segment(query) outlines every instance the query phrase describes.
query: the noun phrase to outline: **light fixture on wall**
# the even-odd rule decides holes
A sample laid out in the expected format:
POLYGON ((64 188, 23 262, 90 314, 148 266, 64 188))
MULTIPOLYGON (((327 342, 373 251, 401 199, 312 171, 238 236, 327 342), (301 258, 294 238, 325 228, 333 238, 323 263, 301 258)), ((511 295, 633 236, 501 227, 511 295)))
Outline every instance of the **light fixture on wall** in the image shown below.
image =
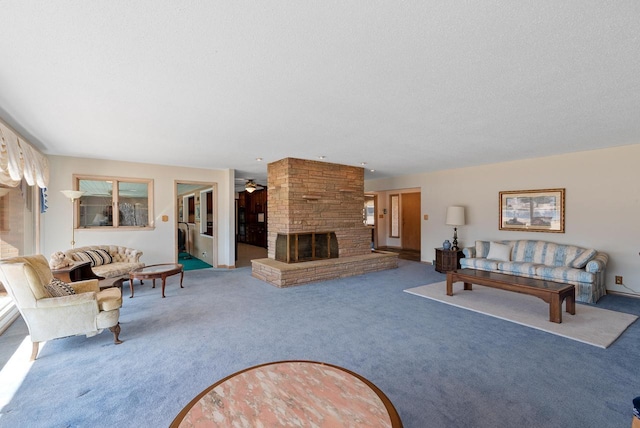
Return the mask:
POLYGON ((245 186, 245 190, 249 193, 253 193, 257 188, 257 187, 256 183, 252 180, 248 180, 245 186))
POLYGON ((457 238, 457 226, 465 225, 465 214, 464 207, 460 206, 451 206, 447 208, 446 219, 446 224, 454 227, 454 233, 452 245, 452 250, 459 250, 457 238))
POLYGON ((75 201, 79 199, 85 193, 84 191, 66 190, 62 190, 61 193, 63 193, 66 197, 70 199, 72 204, 72 231, 71 248, 73 249, 75 245, 75 239, 74 235, 75 231, 74 215, 75 211, 75 201))

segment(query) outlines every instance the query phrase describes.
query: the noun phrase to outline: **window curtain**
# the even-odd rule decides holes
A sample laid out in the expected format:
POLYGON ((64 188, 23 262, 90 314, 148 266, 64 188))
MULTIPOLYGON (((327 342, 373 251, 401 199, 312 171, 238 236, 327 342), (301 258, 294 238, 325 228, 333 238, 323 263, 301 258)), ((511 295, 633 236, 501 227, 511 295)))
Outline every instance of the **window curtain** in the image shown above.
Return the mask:
POLYGON ((36 185, 41 188, 47 187, 49 179, 49 166, 47 158, 39 152, 1 121, 0 122, 0 184, 10 187, 17 187, 23 178, 31 186, 36 185))

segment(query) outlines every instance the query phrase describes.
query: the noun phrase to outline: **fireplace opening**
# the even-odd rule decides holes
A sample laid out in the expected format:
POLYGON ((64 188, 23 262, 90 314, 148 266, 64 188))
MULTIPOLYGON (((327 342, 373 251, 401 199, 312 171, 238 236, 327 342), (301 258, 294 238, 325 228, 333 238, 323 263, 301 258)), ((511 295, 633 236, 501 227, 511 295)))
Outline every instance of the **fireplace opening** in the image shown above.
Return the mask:
POLYGON ((304 233, 278 234, 276 240, 276 250, 275 259, 282 262, 292 263, 334 258, 338 258, 339 249, 335 232, 306 232, 304 233))

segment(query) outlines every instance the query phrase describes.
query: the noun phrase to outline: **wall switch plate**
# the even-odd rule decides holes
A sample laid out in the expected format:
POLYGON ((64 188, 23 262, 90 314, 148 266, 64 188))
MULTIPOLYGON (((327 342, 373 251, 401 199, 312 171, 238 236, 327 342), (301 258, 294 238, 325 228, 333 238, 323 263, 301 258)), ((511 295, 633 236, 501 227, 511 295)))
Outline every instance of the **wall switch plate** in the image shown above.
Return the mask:
POLYGON ((620 285, 623 284, 623 277, 621 276, 615 276, 615 283, 620 285))

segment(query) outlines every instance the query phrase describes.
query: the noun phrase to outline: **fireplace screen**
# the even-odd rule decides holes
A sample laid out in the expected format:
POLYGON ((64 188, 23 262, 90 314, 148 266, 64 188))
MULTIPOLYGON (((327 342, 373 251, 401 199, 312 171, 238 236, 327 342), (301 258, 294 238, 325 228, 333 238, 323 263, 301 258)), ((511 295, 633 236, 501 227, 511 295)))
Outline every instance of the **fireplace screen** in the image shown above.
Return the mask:
POLYGON ((276 241, 276 260, 288 263, 292 263, 333 258, 338 258, 338 244, 336 236, 334 232, 305 232, 307 233, 278 234, 276 241))

